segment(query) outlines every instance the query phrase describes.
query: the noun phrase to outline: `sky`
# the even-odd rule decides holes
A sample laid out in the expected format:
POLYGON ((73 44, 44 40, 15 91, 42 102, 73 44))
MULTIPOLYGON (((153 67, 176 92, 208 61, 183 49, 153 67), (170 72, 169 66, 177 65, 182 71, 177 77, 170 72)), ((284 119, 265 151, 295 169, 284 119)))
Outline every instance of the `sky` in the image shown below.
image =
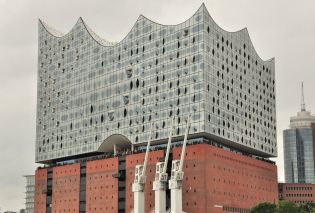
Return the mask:
POLYGON ((282 131, 289 126, 289 117, 295 115, 300 110, 301 90, 301 82, 304 82, 306 109, 315 111, 315 92, 312 88, 315 84, 315 21, 315 0, 263 0, 157 0, 69 0, 65 1, 57 0, 0 0, 0 212, 7 210, 18 210, 24 207, 24 191, 25 181, 22 175, 34 173, 37 166, 34 162, 35 158, 36 93, 37 69, 37 30, 39 18, 60 31, 67 33, 76 22, 78 18, 82 17, 90 28, 103 38, 110 41, 120 41, 130 30, 140 14, 141 14, 156 22, 164 24, 176 24, 188 19, 200 6, 204 2, 213 19, 225 30, 234 31, 247 27, 253 43, 260 57, 266 60, 275 56, 276 70, 276 90, 278 158, 274 159, 278 166, 279 180, 284 181, 282 131))

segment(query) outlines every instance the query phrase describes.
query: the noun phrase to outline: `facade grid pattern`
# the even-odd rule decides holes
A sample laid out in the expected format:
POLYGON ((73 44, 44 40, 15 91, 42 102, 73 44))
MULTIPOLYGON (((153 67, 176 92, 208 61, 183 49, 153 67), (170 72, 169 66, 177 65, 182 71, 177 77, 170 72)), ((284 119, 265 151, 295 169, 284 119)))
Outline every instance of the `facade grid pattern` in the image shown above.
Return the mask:
POLYGON ((123 40, 118 43, 113 43, 100 39, 80 18, 71 31, 64 35, 54 30, 43 22, 39 20, 39 44, 36 154, 36 162, 46 162, 99 151, 100 146, 110 135, 117 134, 125 136, 134 144, 141 144, 147 142, 150 122, 154 120, 155 134, 153 140, 162 142, 167 140, 170 117, 176 116, 176 137, 183 137, 185 120, 190 113, 192 117, 191 135, 201 135, 218 139, 223 143, 259 156, 268 157, 277 155, 275 101, 274 60, 263 61, 256 52, 246 29, 231 33, 221 29, 213 20, 203 4, 194 15, 186 21, 177 25, 160 25, 141 15, 131 30, 123 40))

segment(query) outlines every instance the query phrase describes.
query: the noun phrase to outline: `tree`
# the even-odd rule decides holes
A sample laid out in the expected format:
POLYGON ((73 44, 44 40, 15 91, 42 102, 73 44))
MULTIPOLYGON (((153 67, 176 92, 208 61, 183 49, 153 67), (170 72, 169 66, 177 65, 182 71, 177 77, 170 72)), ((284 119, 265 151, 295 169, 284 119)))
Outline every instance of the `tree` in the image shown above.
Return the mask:
POLYGON ((277 213, 277 206, 274 204, 269 203, 265 202, 263 203, 261 203, 256 206, 255 207, 251 209, 250 213, 277 213))
POLYGON ((300 206, 301 209, 304 209, 305 212, 311 213, 315 213, 315 204, 310 202, 311 203, 308 203, 301 205, 300 206))
POLYGON ((301 206, 301 208, 299 207, 294 203, 290 201, 280 201, 279 204, 278 213, 307 213, 307 211, 305 211, 301 206))

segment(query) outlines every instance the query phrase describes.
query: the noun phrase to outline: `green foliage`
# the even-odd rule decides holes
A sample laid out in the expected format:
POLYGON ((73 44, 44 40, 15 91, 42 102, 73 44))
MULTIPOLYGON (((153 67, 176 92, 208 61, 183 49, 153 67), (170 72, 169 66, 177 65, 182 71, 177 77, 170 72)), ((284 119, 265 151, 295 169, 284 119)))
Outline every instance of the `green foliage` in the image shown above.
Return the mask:
POLYGON ((289 201, 281 201, 279 202, 278 213, 306 213, 306 211, 302 208, 298 206, 294 203, 289 201))
POLYGON ((299 206, 292 202, 288 201, 280 201, 278 205, 278 206, 274 204, 268 203, 267 202, 261 203, 251 209, 250 213, 315 213, 315 204, 311 203, 308 203, 303 205, 299 205, 299 206))
POLYGON ((269 203, 265 202, 263 203, 261 203, 256 206, 255 207, 251 209, 250 213, 277 213, 277 206, 274 204, 269 203))
POLYGON ((302 205, 301 204, 300 208, 304 209, 305 212, 308 212, 315 213, 315 204, 313 203, 307 203, 302 205))

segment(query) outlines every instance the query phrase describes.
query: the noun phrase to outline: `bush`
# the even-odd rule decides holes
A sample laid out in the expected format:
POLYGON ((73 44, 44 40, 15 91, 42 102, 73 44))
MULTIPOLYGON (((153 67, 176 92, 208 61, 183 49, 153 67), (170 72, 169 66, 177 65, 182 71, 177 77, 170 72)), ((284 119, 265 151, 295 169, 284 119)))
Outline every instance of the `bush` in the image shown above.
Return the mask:
POLYGON ((255 207, 251 209, 250 213, 277 213, 277 206, 274 204, 269 203, 265 202, 263 203, 261 203, 256 206, 255 207))
POLYGON ((313 209, 315 204, 309 203, 305 205, 298 206, 294 203, 289 201, 280 201, 278 205, 278 208, 275 204, 267 203, 268 202, 261 203, 251 209, 250 213, 307 213, 311 212, 311 213, 315 212, 313 209))

